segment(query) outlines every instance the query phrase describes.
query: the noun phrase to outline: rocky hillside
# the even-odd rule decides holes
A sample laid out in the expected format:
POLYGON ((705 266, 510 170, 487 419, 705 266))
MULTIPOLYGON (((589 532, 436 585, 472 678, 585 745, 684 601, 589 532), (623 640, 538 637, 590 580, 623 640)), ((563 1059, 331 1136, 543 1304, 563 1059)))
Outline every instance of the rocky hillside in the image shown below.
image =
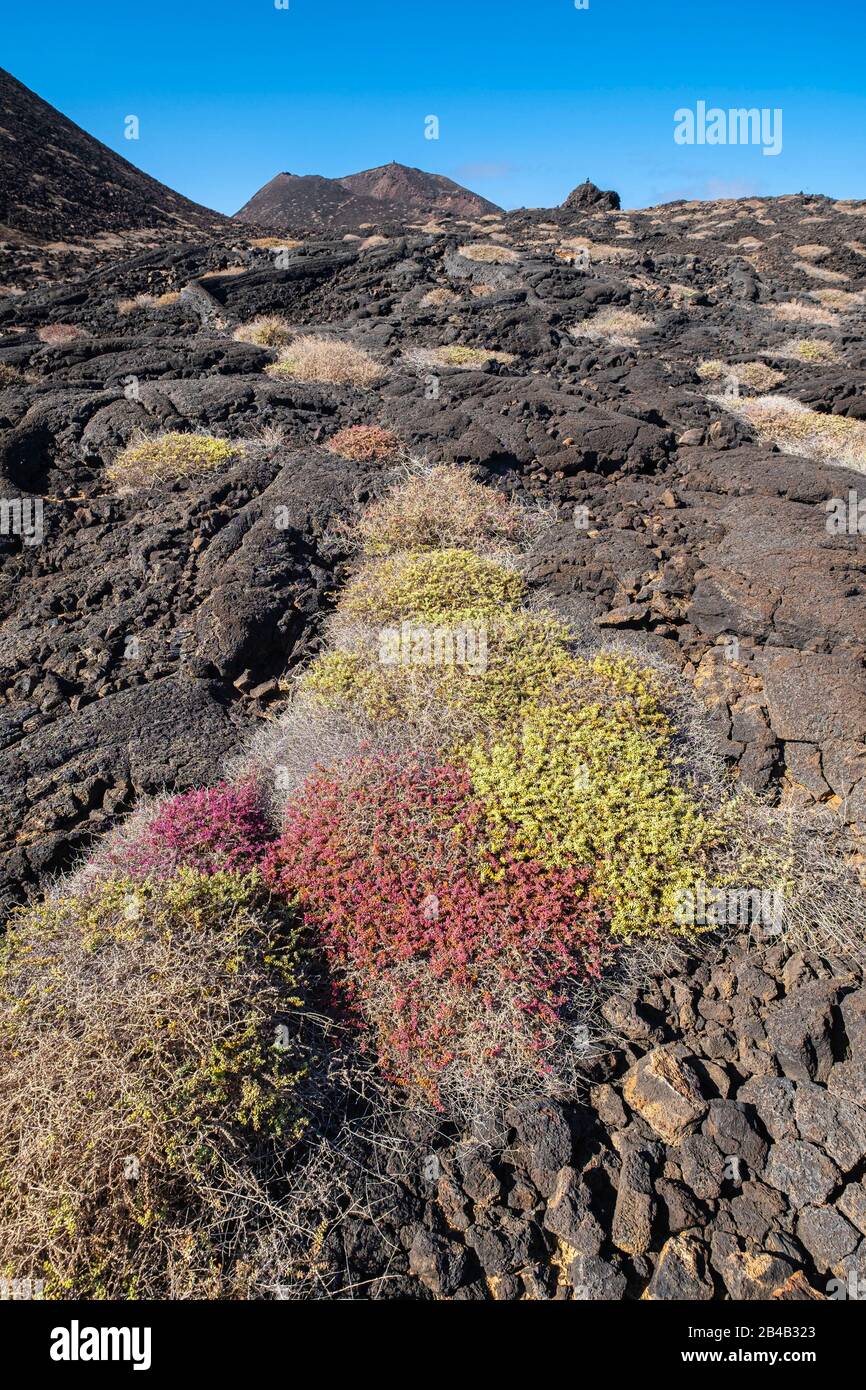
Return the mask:
POLYGON ((281 172, 255 194, 235 215, 238 219, 278 229, 295 230, 355 229, 366 224, 402 223, 444 216, 474 218, 502 211, 496 205, 447 178, 393 162, 387 165, 335 179, 314 175, 300 176, 281 172))
POLYGON ((188 200, 147 175, 87 133, 5 71, 0 68, 0 234, 6 235, 9 230, 30 233, 44 240, 73 241, 99 233, 139 228, 172 227, 177 231, 213 229, 225 220, 218 214, 188 200))
MULTIPOLYGON (((806 816, 823 811, 855 858, 866 827, 866 205, 811 196, 682 203, 628 213, 585 185, 559 209, 452 217, 445 229, 393 228, 371 239, 313 231, 292 248, 240 228, 213 237, 191 205, 157 200, 148 249, 116 249, 67 279, 15 285, 13 244, 0 311, 0 494, 7 500, 0 554, 3 798, 0 825, 5 903, 36 894, 147 796, 215 782, 227 757, 286 710, 293 675, 321 649, 335 594, 353 563, 344 524, 401 475, 406 457, 457 464, 509 498, 549 509, 552 521, 526 562, 531 593, 573 624, 681 672, 703 701, 703 733, 736 784, 806 816), (201 432, 246 446, 217 469, 125 487, 115 466, 126 444, 162 431, 201 432), (363 424, 391 432, 398 456, 326 448, 337 432, 363 424)), ((862 967, 846 929, 863 921, 859 898, 847 910, 786 939, 733 929, 645 957, 606 986, 582 1082, 567 1096, 512 1108, 504 1141, 493 1146, 429 1116, 377 1150, 362 1126, 336 1186, 312 1194, 305 1285, 316 1296, 484 1299, 822 1299, 866 1271, 866 1037, 862 967)), ((142 216, 145 179, 108 152, 123 226, 142 216)), ((94 170, 93 206, 71 213, 42 193, 58 231, 83 228, 105 202, 102 175, 94 170)), ((387 206, 393 183, 355 175, 350 196, 387 206)), ((322 222, 346 209, 316 182, 322 222)))

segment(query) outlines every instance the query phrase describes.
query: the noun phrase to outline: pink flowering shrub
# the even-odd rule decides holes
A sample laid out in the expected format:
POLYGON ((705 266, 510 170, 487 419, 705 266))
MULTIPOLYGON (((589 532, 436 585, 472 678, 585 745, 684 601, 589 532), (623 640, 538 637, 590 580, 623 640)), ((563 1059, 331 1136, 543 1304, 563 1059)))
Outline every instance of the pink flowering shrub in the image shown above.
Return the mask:
POLYGON ((465 770, 419 758, 399 762, 380 756, 359 756, 335 770, 315 773, 289 801, 282 836, 269 854, 263 872, 275 890, 298 898, 307 924, 317 932, 337 987, 355 1020, 370 1033, 385 1073, 405 1086, 421 1089, 438 1104, 442 1079, 450 1071, 477 1071, 506 1050, 519 1053, 522 1066, 542 1067, 567 1002, 566 981, 598 975, 609 953, 603 920, 586 887, 588 870, 578 867, 553 869, 501 855, 495 863, 484 846, 484 821, 465 770))
POLYGON ((166 801, 138 837, 116 843, 104 858, 111 870, 133 878, 167 877, 181 867, 189 867, 206 874, 225 872, 248 872, 259 865, 275 837, 257 789, 253 783, 237 785, 219 783, 212 787, 191 790, 166 801))
POLYGON ((75 325, 69 324, 50 324, 39 328, 36 333, 40 341, 49 345, 65 345, 87 336, 84 330, 75 325))

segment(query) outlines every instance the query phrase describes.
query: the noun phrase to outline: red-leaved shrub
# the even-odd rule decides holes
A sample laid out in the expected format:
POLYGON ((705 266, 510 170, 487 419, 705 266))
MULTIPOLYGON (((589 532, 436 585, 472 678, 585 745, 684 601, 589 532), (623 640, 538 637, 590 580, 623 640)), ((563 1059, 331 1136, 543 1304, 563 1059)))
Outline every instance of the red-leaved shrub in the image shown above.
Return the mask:
POLYGON ((251 783, 236 785, 220 783, 212 787, 191 790, 166 801, 138 836, 117 842, 106 854, 105 861, 112 870, 136 878, 155 877, 164 878, 185 865, 206 874, 250 871, 260 863, 275 837, 257 788, 251 783))
POLYGON ((371 1032, 381 1063, 391 1078, 409 1087, 420 1087, 437 1104, 445 1072, 475 1072, 507 1051, 537 1070, 559 1025, 569 980, 597 975, 609 953, 601 918, 586 887, 588 871, 580 867, 553 869, 501 857, 495 864, 485 849, 482 815, 464 770, 418 758, 399 761, 380 756, 358 756, 335 770, 315 773, 287 803, 283 835, 268 856, 264 872, 274 889, 298 898, 307 924, 317 931, 334 979, 354 1017, 371 1032))

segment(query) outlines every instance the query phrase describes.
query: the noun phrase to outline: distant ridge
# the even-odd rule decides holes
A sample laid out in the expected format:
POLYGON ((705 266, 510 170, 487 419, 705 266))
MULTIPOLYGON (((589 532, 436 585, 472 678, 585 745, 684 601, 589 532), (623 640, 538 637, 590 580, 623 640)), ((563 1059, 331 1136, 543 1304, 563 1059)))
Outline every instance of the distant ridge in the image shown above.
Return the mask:
POLYGON ((335 179, 314 175, 278 174, 258 191, 235 215, 238 219, 283 229, 356 229, 363 224, 451 215, 465 218, 500 213, 503 209, 444 176, 392 162, 385 165, 335 179))

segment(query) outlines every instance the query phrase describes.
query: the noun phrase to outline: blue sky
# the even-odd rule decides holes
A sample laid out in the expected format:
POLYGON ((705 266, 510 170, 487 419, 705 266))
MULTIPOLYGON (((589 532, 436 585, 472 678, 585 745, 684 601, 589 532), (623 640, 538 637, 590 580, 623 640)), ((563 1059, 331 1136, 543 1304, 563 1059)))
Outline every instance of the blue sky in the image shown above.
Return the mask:
POLYGON ((394 159, 453 177, 506 207, 555 205, 584 177, 620 191, 625 206, 644 206, 669 199, 808 191, 847 197, 866 197, 866 5, 863 0, 593 0, 584 11, 568 0, 291 0, 280 10, 272 0, 39 0, 0 0, 0 65, 133 163, 194 200, 231 214, 278 171, 342 175, 394 159), (784 145, 778 156, 765 156, 758 146, 680 146, 673 141, 674 112, 701 100, 710 106, 782 108, 784 145), (140 139, 124 139, 124 117, 139 116, 140 139), (439 117, 439 140, 425 139, 425 116, 439 117))

